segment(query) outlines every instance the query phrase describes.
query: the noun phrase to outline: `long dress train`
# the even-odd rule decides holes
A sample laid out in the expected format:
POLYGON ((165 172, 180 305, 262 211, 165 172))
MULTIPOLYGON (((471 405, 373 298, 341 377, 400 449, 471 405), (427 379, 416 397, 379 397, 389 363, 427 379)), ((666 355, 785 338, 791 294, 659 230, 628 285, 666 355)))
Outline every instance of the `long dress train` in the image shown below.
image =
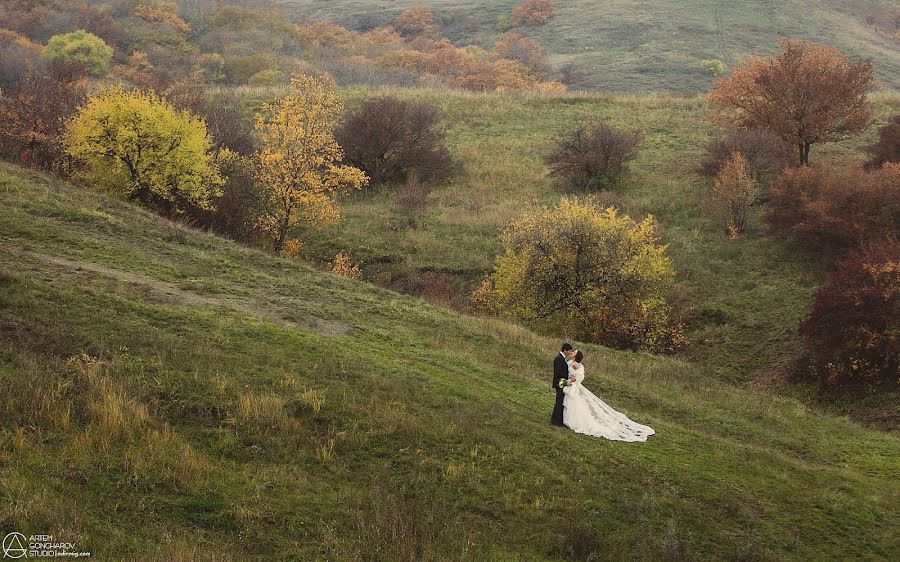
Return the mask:
POLYGON ((649 436, 656 434, 652 428, 635 422, 609 406, 598 397, 585 388, 582 383, 585 377, 584 365, 580 365, 578 369, 572 369, 570 364, 570 376, 576 379, 575 383, 564 388, 564 409, 563 422, 573 431, 595 437, 600 437, 612 440, 631 442, 645 442, 649 436))

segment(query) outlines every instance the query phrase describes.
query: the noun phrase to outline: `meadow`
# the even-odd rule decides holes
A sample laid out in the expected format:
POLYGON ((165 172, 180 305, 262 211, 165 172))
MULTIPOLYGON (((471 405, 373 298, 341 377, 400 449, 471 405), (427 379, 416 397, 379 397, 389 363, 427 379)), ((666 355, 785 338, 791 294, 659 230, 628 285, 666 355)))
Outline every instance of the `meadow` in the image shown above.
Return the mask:
POLYGON ((133 206, 8 164, 0 164, 0 383, 5 387, 0 425, 0 527, 72 540, 99 559, 172 560, 386 560, 725 559, 787 560, 892 559, 898 553, 898 437, 817 412, 796 399, 727 383, 691 361, 586 346, 591 384, 611 403, 659 433, 644 446, 599 441, 549 427, 548 364, 559 342, 505 322, 464 316, 367 283, 338 277, 178 225, 133 206))
MULTIPOLYGON (((888 89, 900 86, 900 61, 896 39, 875 29, 865 18, 895 7, 887 0, 846 1, 760 0, 733 2, 722 0, 668 0, 662 3, 639 0, 557 0, 555 17, 547 25, 514 29, 538 40, 544 46, 555 70, 571 63, 577 72, 573 88, 635 93, 707 91, 712 80, 697 65, 700 59, 720 59, 731 67, 749 53, 772 54, 780 38, 787 37, 838 46, 852 56, 877 60, 877 77, 888 89)), ((492 48, 502 33, 495 28, 499 17, 508 16, 519 0, 476 2, 456 0, 434 0, 427 3, 444 26, 443 34, 459 45, 474 44, 492 48)), ((386 3, 369 0, 326 2, 310 0, 280 0, 287 15, 295 19, 329 20, 353 28, 365 24, 383 25, 408 7, 422 2, 407 0, 386 3)))
MULTIPOLYGON (((385 95, 437 104, 445 112, 449 146, 462 169, 448 184, 437 187, 423 228, 397 228, 391 188, 372 189, 343 198, 340 204, 344 220, 332 229, 297 233, 304 243, 304 258, 324 265, 341 251, 363 264, 364 277, 385 286, 424 295, 435 303, 465 309, 468 294, 491 268, 502 229, 527 206, 550 204, 565 195, 548 176, 543 160, 558 133, 580 120, 603 118, 619 128, 645 132, 641 152, 626 183, 612 193, 599 195, 598 202, 618 205, 635 218, 653 214, 677 271, 677 297, 687 317, 688 344, 682 354, 722 380, 777 388, 836 412, 894 430, 899 412, 893 398, 875 395, 820 397, 813 386, 787 384, 800 348, 795 326, 806 315, 813 292, 825 279, 819 260, 793 242, 770 236, 761 219, 762 205, 755 210, 747 233, 737 241, 728 238, 722 225, 705 210, 710 184, 694 173, 714 126, 705 118, 711 109, 703 97, 665 95, 639 96, 576 92, 559 96, 528 94, 510 96, 421 89, 343 89, 340 94, 349 108, 368 98, 385 95), (434 287, 420 285, 427 278, 434 287)), ((866 157, 862 148, 874 138, 877 124, 862 138, 813 147, 813 162, 860 162, 866 157)), ((878 124, 900 109, 900 97, 890 92, 872 95, 878 124)), ((250 110, 283 92, 277 89, 238 88, 250 110)))

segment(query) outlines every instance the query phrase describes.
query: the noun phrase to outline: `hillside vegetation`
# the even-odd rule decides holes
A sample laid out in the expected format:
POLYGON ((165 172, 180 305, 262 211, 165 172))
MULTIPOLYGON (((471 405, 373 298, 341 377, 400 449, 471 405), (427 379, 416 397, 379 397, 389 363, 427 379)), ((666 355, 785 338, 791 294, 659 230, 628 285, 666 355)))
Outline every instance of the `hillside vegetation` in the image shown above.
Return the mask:
MULTIPOLYGON (((404 291, 421 293, 437 303, 466 306, 468 293, 478 285, 497 254, 499 232, 527 206, 556 203, 563 193, 554 186, 543 160, 558 133, 573 123, 599 117, 626 131, 637 130, 646 133, 631 175, 616 192, 599 196, 598 202, 617 205, 634 218, 652 214, 659 224, 675 268, 677 289, 689 315, 687 354, 724 379, 738 381, 780 378, 799 349, 796 326, 807 310, 812 293, 824 280, 819 264, 799 246, 771 236, 761 219, 762 206, 755 207, 742 240, 730 240, 705 207, 709 184, 694 172, 713 127, 705 118, 711 109, 702 97, 587 94, 504 96, 408 89, 354 89, 341 91, 349 108, 365 99, 385 95, 437 104, 444 112, 451 152, 464 169, 447 184, 437 188, 422 229, 396 229, 393 189, 373 189, 340 200, 345 220, 332 229, 303 232, 306 257, 324 263, 344 251, 363 264, 364 277, 404 291)), ((860 162, 865 156, 860 149, 874 137, 876 126, 865 138, 815 148, 812 162, 860 162)), ((900 99, 891 94, 873 96, 874 108, 879 124, 900 109, 900 99)), ((244 89, 242 96, 251 107, 279 93, 275 91, 244 89)))
POLYGON ((585 346, 592 388, 634 418, 655 427, 658 435, 642 446, 596 440, 548 427, 547 364, 557 344, 510 324, 460 316, 375 286, 333 276, 170 223, 139 208, 2 163, 0 177, 0 380, 4 390, 0 440, 0 527, 72 540, 99 559, 345 559, 362 558, 503 560, 612 558, 677 559, 891 559, 898 550, 898 438, 813 412, 793 399, 733 387, 680 360, 585 346))
MULTIPOLYGON (((888 0, 814 0, 755 0, 736 2, 725 0, 614 0, 598 2, 593 0, 556 0, 556 15, 547 25, 514 29, 539 40, 550 56, 550 62, 557 69, 571 63, 578 76, 573 88, 629 92, 667 91, 676 92, 708 90, 711 80, 698 65, 701 59, 719 59, 730 65, 751 53, 768 54, 776 50, 779 38, 806 39, 840 47, 852 56, 875 59, 878 78, 891 90, 900 86, 900 45, 893 35, 868 22, 896 6, 888 0)), ((443 33, 458 44, 478 44, 491 49, 502 34, 495 29, 499 17, 508 16, 518 0, 475 2, 459 0, 434 0, 427 2, 444 26, 443 33)), ((421 2, 406 0, 386 3, 375 0, 324 2, 312 0, 278 0, 293 18, 328 19, 351 28, 385 24, 405 9, 421 2)))

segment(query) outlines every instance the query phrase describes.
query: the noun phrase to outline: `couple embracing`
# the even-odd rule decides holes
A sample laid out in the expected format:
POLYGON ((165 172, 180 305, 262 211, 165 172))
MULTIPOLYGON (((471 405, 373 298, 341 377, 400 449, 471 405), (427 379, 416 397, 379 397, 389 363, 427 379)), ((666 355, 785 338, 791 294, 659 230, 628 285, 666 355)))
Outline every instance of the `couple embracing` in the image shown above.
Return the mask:
POLYGON ((653 429, 633 421, 613 409, 582 385, 585 375, 585 371, 583 363, 584 355, 582 351, 573 349, 572 344, 564 343, 559 354, 554 358, 552 385, 556 392, 556 403, 551 416, 551 424, 555 426, 566 427, 578 433, 619 441, 643 442, 656 433, 653 429))

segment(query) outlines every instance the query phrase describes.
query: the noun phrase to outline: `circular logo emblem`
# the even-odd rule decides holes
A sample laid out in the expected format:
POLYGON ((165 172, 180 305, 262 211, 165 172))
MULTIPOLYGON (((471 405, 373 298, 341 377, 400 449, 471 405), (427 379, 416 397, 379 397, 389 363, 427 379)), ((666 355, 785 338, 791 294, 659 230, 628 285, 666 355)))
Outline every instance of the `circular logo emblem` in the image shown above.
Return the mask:
POLYGON ((27 539, 22 533, 14 532, 9 534, 3 539, 2 546, 4 558, 9 558, 16 559, 25 557, 27 553, 25 546, 27 539))

